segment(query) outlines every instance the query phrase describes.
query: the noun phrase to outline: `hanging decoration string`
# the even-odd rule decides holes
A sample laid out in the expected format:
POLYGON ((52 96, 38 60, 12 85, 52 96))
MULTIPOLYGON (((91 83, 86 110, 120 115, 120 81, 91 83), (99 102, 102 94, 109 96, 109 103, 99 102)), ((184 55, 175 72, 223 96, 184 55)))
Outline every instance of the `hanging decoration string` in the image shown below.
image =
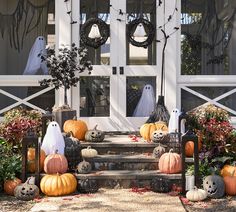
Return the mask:
POLYGON ((72 13, 72 12, 73 11, 69 10, 68 3, 70 0, 64 0, 66 6, 67 14, 69 15, 70 19, 70 23, 71 25, 76 24, 77 24, 77 21, 73 20, 72 13))

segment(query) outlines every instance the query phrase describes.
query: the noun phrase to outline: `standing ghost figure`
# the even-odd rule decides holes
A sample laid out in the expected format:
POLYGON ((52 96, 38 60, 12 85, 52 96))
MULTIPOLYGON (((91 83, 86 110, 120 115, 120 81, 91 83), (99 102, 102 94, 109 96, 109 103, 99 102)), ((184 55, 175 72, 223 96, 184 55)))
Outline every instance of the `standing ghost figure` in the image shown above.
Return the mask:
POLYGON ((180 112, 176 107, 175 109, 173 109, 170 115, 170 118, 168 126, 168 131, 169 133, 173 133, 178 132, 178 123, 180 112))
POLYGON ((44 75, 48 74, 48 70, 46 65, 46 61, 42 61, 40 54, 41 55, 46 55, 46 42, 44 37, 42 36, 38 36, 40 37, 37 37, 30 51, 28 58, 27 64, 23 73, 23 75, 34 75, 40 70, 42 71, 44 75))
POLYGON ((155 100, 154 93, 152 85, 148 84, 144 86, 141 97, 133 113, 133 117, 144 117, 149 116, 154 109, 155 104, 155 100))
POLYGON ((59 126, 57 122, 53 121, 48 125, 46 133, 44 137, 43 142, 41 148, 45 151, 46 155, 53 154, 54 154, 57 149, 59 154, 64 154, 65 143, 59 126))

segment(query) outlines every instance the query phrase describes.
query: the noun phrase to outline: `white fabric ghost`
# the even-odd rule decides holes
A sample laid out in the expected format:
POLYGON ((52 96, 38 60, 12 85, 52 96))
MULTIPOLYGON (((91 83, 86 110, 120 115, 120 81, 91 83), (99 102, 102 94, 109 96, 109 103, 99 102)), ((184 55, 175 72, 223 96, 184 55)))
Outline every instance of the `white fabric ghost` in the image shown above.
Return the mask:
POLYGON ((173 133, 178 132, 178 123, 180 112, 176 107, 175 109, 173 109, 170 115, 170 118, 168 126, 168 131, 169 133, 173 133))
POLYGON ((41 148, 45 151, 46 155, 53 154, 54 154, 57 149, 59 154, 64 154, 65 143, 58 123, 54 121, 48 125, 46 133, 43 139, 43 142, 41 148))
POLYGON ((23 75, 34 75, 40 70, 42 71, 44 75, 48 74, 48 70, 45 61, 42 61, 40 54, 45 55, 46 55, 46 42, 44 37, 42 36, 38 36, 40 37, 37 37, 30 51, 28 58, 27 64, 23 73, 23 75))
POLYGON ((148 84, 144 86, 141 97, 133 113, 133 117, 144 117, 149 116, 154 109, 155 104, 155 100, 154 93, 152 85, 148 84))

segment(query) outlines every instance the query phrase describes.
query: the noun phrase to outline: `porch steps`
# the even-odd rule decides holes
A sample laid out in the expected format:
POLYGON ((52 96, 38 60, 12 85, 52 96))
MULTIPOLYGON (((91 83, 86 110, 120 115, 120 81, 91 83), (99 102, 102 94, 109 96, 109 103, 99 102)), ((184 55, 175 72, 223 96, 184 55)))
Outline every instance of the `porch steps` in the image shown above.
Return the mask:
MULTIPOLYGON (((170 180, 174 183, 180 183, 181 178, 181 174, 167 174, 161 173, 158 169, 158 163, 159 159, 152 156, 153 149, 160 144, 154 143, 149 143, 140 139, 138 141, 134 141, 127 135, 113 135, 109 136, 106 136, 104 141, 100 143, 81 142, 82 148, 86 148, 90 146, 98 151, 98 155, 91 159, 85 158, 85 160, 91 162, 93 169, 92 173, 86 174, 75 174, 78 180, 84 179, 95 180, 98 182, 99 187, 114 188, 124 188, 150 186, 151 180, 155 177, 162 177, 170 180)), ((185 162, 193 162, 192 159, 187 158, 185 162)))

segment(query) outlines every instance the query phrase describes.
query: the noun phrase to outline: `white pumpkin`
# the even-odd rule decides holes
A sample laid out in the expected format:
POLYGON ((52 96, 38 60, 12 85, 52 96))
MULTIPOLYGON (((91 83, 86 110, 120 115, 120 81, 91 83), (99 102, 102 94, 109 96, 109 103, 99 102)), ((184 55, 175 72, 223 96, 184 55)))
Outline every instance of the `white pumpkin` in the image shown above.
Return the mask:
POLYGON ((58 123, 54 121, 53 121, 48 125, 46 133, 43 139, 43 142, 41 148, 45 151, 46 155, 53 154, 54 154, 56 150, 59 154, 63 154, 64 155, 65 144, 64 139, 62 135, 61 130, 58 123))
POLYGON ((207 192, 205 190, 201 189, 198 189, 195 185, 195 187, 186 193, 186 195, 187 199, 194 202, 197 201, 201 201, 207 198, 207 192))
POLYGON ((97 156, 98 153, 97 150, 91 148, 91 146, 88 146, 86 149, 82 149, 81 152, 83 158, 92 158, 96 156, 97 156))

